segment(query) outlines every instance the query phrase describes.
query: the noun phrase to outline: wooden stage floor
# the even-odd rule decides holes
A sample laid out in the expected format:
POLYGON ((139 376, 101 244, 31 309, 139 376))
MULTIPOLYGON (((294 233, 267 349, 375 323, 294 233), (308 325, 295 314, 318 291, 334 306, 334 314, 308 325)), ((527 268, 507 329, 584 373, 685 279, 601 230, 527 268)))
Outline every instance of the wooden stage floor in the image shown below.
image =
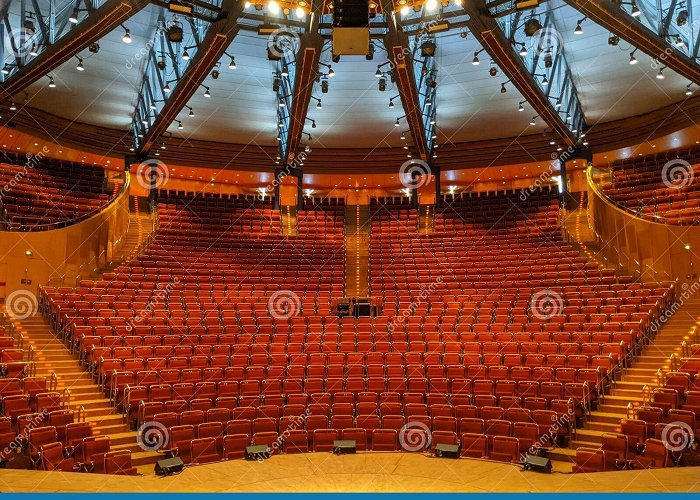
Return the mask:
POLYGON ((145 475, 132 477, 19 470, 0 470, 0 491, 5 492, 369 492, 690 492, 700 492, 700 467, 671 468, 658 470, 612 472, 591 474, 542 474, 524 471, 518 466, 488 461, 465 459, 442 459, 411 453, 374 453, 338 456, 322 453, 275 456, 261 463, 238 460, 188 467, 179 475, 163 478, 155 476, 150 467, 145 475))

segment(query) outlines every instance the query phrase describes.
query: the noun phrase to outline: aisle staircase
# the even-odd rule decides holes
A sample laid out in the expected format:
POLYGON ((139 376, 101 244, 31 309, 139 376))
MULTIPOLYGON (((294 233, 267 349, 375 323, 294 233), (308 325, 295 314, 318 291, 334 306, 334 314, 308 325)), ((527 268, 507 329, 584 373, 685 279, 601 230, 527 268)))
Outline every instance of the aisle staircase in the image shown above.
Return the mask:
POLYGON ((76 417, 91 423, 94 435, 107 435, 111 438, 111 450, 128 450, 132 452, 132 459, 134 466, 142 466, 154 463, 161 456, 155 452, 146 452, 140 449, 136 441, 136 432, 128 428, 121 415, 117 413, 111 401, 94 381, 89 373, 69 350, 53 333, 50 324, 38 313, 28 318, 13 321, 16 329, 22 335, 25 349, 34 348, 34 364, 37 376, 51 377, 55 373, 57 382, 56 391, 69 396, 70 408, 75 411, 76 417))
POLYGON ((369 268, 370 254, 369 250, 371 225, 370 218, 370 205, 346 205, 344 225, 345 231, 345 269, 346 297, 369 297, 369 268))
POLYGON ((420 205, 418 213, 418 233, 422 235, 425 234, 431 234, 434 230, 435 205, 420 205))
POLYGON ((297 208, 294 206, 285 205, 280 210, 281 214, 281 218, 282 232, 285 236, 294 236, 298 235, 297 208))

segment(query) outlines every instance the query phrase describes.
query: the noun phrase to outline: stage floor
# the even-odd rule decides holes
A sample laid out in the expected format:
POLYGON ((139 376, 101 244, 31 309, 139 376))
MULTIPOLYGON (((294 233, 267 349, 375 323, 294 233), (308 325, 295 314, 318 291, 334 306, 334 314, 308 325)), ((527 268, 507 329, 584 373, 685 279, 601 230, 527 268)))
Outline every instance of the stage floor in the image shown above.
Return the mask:
POLYGON ((179 475, 164 478, 153 476, 152 467, 147 475, 132 477, 17 470, 0 470, 0 491, 8 492, 483 492, 700 492, 700 467, 690 467, 640 471, 625 471, 589 474, 542 474, 524 471, 518 466, 494 462, 468 459, 441 459, 413 453, 374 453, 338 456, 322 453, 275 456, 261 463, 238 460, 188 467, 179 475))

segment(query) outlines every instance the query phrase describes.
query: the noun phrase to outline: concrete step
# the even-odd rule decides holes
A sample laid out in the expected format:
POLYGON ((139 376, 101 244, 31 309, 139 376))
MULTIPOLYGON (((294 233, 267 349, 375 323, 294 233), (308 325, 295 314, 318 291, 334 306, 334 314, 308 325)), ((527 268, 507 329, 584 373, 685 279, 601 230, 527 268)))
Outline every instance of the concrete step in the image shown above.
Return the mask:
POLYGON ((132 466, 136 467, 150 465, 154 464, 160 459, 164 458, 164 454, 156 452, 151 452, 139 451, 137 452, 132 452, 132 466))
POLYGON ((625 414, 621 414, 617 413, 600 411, 595 411, 591 413, 589 418, 589 422, 594 423, 602 423, 606 424, 615 425, 619 424, 620 418, 625 418, 625 414))
POLYGON ((123 418, 121 414, 114 413, 110 414, 102 415, 96 415, 91 413, 86 416, 86 421, 93 423, 97 426, 114 426, 118 425, 123 426, 124 424, 123 418))

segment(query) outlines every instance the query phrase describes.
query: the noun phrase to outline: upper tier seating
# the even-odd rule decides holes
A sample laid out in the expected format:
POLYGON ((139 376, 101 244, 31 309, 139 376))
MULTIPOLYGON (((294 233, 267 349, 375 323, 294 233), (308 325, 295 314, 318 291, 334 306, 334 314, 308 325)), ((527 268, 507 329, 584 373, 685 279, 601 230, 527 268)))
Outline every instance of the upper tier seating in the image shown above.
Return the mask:
POLYGON ((343 296, 343 205, 308 204, 298 215, 299 236, 282 237, 280 214, 267 202, 242 197, 192 196, 162 193, 159 205, 160 228, 146 253, 95 282, 83 282, 79 288, 42 289, 41 307, 134 427, 158 420, 168 430, 171 449, 189 463, 242 456, 245 445, 259 442, 288 452, 329 449, 333 439, 350 436, 367 449, 407 449, 400 431, 408 421, 432 430, 448 442, 462 442, 464 455, 514 461, 533 448, 565 444, 647 333, 649 323, 673 297, 669 285, 642 285, 599 269, 562 241, 557 225, 557 196, 552 193, 534 193, 523 203, 516 194, 451 199, 436 216, 434 234, 418 235, 417 215, 404 203, 372 202, 371 288, 384 310, 375 318, 339 318, 329 309, 333 300, 343 296), (278 436, 291 428, 295 437, 279 445, 278 436))
POLYGON ((611 200, 644 219, 669 224, 700 224, 700 154, 700 150, 673 151, 616 161, 612 165, 612 181, 609 187, 604 187, 604 191, 611 200), (687 162, 690 167, 680 162, 687 162))
POLYGON ((109 203, 115 193, 106 193, 105 171, 100 168, 45 158, 37 160, 5 154, 4 162, 0 164, 0 201, 3 221, 11 230, 26 231, 54 229, 66 226, 87 215, 96 212, 109 203))

